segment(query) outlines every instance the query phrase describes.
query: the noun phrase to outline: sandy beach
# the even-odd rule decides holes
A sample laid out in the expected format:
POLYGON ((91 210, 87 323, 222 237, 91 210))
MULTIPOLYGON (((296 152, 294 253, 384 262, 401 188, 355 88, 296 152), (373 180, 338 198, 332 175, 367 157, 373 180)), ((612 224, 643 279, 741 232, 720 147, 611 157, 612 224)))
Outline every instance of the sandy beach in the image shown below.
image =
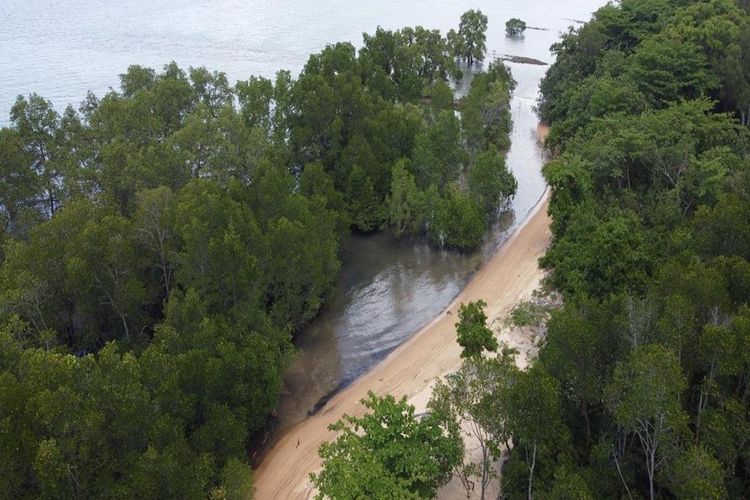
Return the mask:
MULTIPOLYGON (((446 310, 395 350, 385 359, 371 370, 332 398, 319 412, 290 429, 268 453, 253 475, 257 499, 298 499, 313 498, 314 491, 308 475, 320 469, 321 463, 317 451, 322 442, 333 439, 335 435, 327 427, 345 414, 360 415, 364 412, 360 402, 370 389, 378 394, 391 394, 399 398, 405 395, 420 413, 428 401, 434 379, 456 370, 460 363, 460 349, 455 339, 455 327, 458 305, 481 298, 487 302, 486 314, 491 321, 507 314, 516 303, 527 298, 539 287, 543 274, 538 265, 538 259, 542 256, 550 241, 549 218, 547 214, 547 199, 545 194, 526 221, 476 274, 446 310)), ((540 136, 544 138, 544 130, 540 128, 540 136)))

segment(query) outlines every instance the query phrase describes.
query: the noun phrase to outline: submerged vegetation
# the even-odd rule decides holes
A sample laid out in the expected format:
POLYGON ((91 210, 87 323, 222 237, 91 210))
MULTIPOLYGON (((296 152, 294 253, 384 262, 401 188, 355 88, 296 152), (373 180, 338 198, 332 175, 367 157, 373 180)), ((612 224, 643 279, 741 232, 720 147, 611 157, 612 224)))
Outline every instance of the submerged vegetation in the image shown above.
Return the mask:
POLYGON ((517 18, 510 18, 506 23, 506 35, 510 37, 517 37, 523 35, 527 27, 526 23, 522 20, 517 18))
MULTIPOLYGON (((11 112, 11 126, 0 129, 0 442, 0 496, 12 498, 246 498, 252 490, 247 454, 250 437, 264 427, 278 400, 283 369, 293 350, 292 335, 317 313, 331 291, 339 268, 338 241, 350 231, 392 230, 398 234, 425 235, 438 244, 467 249, 479 243, 488 224, 515 191, 515 181, 503 162, 510 128, 509 98, 514 82, 502 63, 475 77, 466 98, 456 104, 448 79, 461 77, 457 60, 483 60, 486 17, 471 11, 450 39, 421 27, 365 35, 362 49, 341 42, 311 56, 297 80, 283 70, 272 80, 254 77, 231 86, 224 74, 169 64, 160 72, 134 65, 121 75, 120 88, 100 97, 89 94, 78 112, 69 106, 60 116, 42 96, 19 97, 11 112)), ((431 491, 432 483, 423 483, 418 491, 431 491)))

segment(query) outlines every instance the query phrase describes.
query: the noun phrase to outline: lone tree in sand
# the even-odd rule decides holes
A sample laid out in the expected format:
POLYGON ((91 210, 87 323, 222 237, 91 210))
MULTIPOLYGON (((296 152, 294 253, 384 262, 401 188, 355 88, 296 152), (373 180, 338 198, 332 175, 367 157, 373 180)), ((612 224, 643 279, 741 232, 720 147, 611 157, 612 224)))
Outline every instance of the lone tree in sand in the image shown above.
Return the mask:
POLYGON ((513 37, 522 35, 526 29, 527 25, 523 20, 516 18, 512 18, 506 22, 506 32, 507 36, 513 37))
POLYGON ((486 326, 487 317, 484 310, 487 304, 482 300, 471 302, 467 304, 461 304, 458 311, 459 321, 456 325, 457 335, 457 342, 463 349, 461 356, 463 358, 472 358, 481 356, 482 352, 485 350, 493 352, 498 349, 498 343, 491 329, 486 326))
POLYGON ((479 10, 470 10, 462 14, 458 32, 451 30, 447 33, 447 38, 452 51, 455 57, 460 60, 467 62, 468 66, 473 66, 475 60, 482 61, 486 52, 486 32, 488 24, 488 18, 479 10))

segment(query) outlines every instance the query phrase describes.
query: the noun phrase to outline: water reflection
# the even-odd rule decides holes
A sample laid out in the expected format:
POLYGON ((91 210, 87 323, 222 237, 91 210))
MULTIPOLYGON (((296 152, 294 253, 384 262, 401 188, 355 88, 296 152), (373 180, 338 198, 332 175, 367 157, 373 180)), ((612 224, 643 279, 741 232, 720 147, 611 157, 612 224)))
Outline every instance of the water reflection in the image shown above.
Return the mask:
MULTIPOLYGON (((490 239, 481 251, 469 255, 437 249, 420 240, 398 240, 388 233, 368 236, 354 235, 344 243, 342 271, 333 297, 316 320, 301 332, 298 343, 299 352, 289 369, 285 381, 285 389, 278 411, 278 427, 283 428, 303 418, 322 397, 352 381, 380 360, 444 308, 461 290, 470 276, 481 264, 494 243, 490 239)), ((497 234, 504 233, 514 218, 507 216, 498 225, 497 234)))

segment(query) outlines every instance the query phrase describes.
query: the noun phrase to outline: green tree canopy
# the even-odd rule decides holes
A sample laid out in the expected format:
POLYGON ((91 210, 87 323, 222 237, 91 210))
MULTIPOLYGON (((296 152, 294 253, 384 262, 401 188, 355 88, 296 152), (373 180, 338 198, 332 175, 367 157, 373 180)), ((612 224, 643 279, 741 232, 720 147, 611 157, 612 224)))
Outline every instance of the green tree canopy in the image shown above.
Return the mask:
POLYGON ((526 24, 523 20, 516 18, 510 18, 506 23, 506 35, 512 37, 523 35, 526 29, 526 24))
POLYGON ((482 61, 486 52, 486 33, 488 22, 487 16, 480 11, 471 9, 462 14, 458 31, 453 33, 449 32, 448 39, 452 42, 454 55, 465 62, 472 67, 475 61, 482 61))
POLYGON ((336 440, 322 445, 319 452, 323 462, 323 470, 317 474, 311 474, 312 481, 319 490, 318 498, 434 498, 438 488, 450 480, 454 466, 462 460, 464 450, 458 427, 447 415, 433 411, 420 418, 415 416, 413 406, 406 404, 406 397, 398 401, 392 396, 379 397, 370 391, 367 399, 362 400, 362 404, 369 410, 363 417, 346 416, 341 420, 331 425, 330 429, 340 433, 336 440))
POLYGON ((488 305, 482 300, 461 304, 458 311, 459 321, 456 325, 457 337, 457 342, 463 349, 461 356, 463 358, 468 358, 480 356, 484 350, 495 352, 498 347, 498 343, 491 329, 487 327, 487 317, 483 309, 488 305))

